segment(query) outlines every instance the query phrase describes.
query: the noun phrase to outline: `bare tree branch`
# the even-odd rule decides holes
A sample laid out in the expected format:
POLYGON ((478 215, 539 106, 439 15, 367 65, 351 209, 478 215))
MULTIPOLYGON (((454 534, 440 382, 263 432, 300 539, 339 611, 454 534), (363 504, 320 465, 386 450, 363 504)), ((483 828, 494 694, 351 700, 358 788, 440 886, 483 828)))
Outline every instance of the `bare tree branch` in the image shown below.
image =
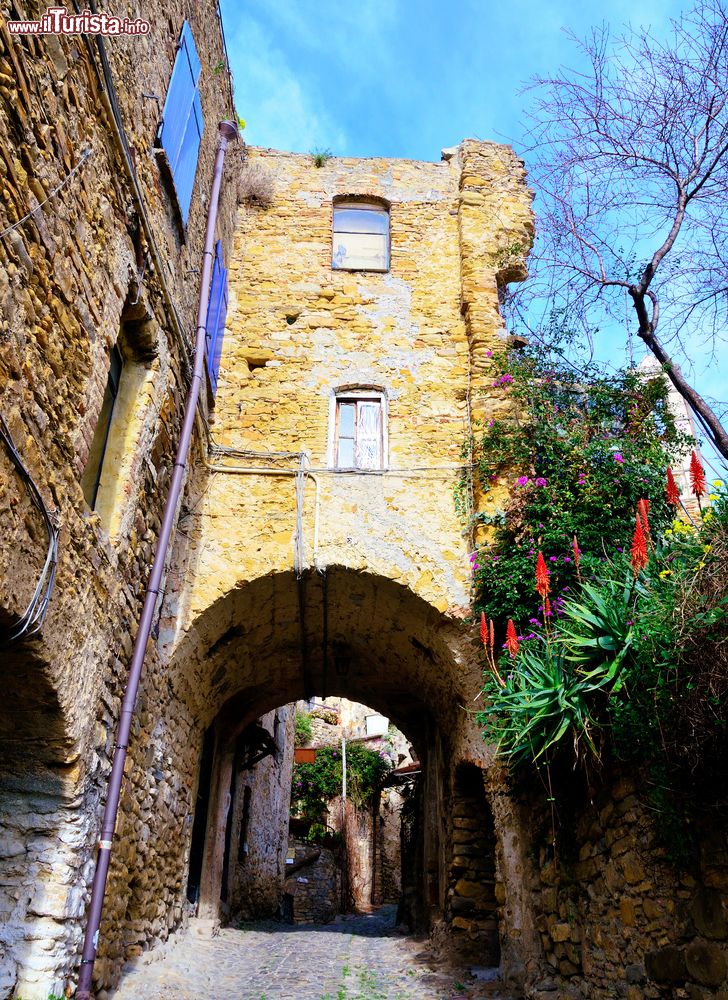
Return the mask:
POLYGON ((728 460, 728 437, 716 412, 686 380, 670 355, 684 353, 684 342, 700 337, 716 345, 724 342, 728 314, 728 14, 725 0, 695 0, 695 6, 673 22, 669 43, 658 40, 647 30, 631 30, 614 41, 605 26, 595 29, 585 41, 572 36, 588 68, 536 79, 530 88, 535 101, 529 131, 533 145, 527 156, 540 210, 531 279, 509 299, 514 315, 529 316, 534 299, 544 295, 588 337, 605 314, 621 319, 626 297, 635 313, 638 337, 663 365, 669 378, 694 410, 720 453, 728 460))

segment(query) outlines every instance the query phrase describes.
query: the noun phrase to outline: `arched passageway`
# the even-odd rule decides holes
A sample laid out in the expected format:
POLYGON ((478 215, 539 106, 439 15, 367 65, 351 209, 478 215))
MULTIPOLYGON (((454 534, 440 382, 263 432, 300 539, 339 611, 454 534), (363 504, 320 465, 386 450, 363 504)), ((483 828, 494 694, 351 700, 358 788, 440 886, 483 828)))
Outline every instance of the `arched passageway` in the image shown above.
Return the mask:
POLYGON ((202 850, 199 818, 194 823, 194 848, 187 864, 191 864, 192 898, 199 898, 199 913, 215 917, 220 905, 220 887, 227 884, 231 833, 226 819, 231 813, 234 770, 241 754, 240 738, 254 722, 284 704, 315 694, 342 697, 375 707, 389 717, 414 746, 423 769, 420 886, 410 909, 420 924, 428 924, 432 914, 445 912, 446 868, 442 846, 448 838, 447 794, 451 761, 468 747, 482 756, 484 749, 465 712, 477 692, 479 675, 471 638, 460 622, 448 618, 394 580, 332 566, 325 573, 309 572, 298 580, 291 571, 259 578, 221 597, 199 616, 171 658, 166 672, 179 710, 189 713, 188 742, 195 744, 195 757, 188 756, 188 780, 195 788, 197 810, 209 814, 202 850))

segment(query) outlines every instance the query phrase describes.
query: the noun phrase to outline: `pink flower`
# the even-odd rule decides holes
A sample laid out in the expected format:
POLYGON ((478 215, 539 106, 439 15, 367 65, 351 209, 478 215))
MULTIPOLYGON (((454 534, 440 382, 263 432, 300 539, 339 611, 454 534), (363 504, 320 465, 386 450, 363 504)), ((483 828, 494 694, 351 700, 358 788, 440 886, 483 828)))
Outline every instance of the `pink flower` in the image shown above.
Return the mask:
POLYGON ((615 452, 613 457, 615 462, 615 463, 622 464, 624 463, 624 459, 620 452, 615 452))
POLYGON ((525 487, 529 482, 529 478, 525 476, 520 476, 516 481, 516 485, 520 487, 525 487))

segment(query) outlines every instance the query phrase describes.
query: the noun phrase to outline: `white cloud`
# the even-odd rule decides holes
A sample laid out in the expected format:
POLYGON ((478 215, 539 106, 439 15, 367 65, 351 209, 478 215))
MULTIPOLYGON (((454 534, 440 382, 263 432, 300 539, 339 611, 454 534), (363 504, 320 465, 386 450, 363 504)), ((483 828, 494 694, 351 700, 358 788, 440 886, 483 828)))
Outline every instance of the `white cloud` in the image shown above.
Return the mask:
POLYGON ((305 90, 305 76, 301 68, 292 63, 266 27, 249 15, 232 10, 224 17, 229 55, 234 78, 237 111, 246 121, 245 140, 251 144, 289 150, 307 152, 316 147, 330 147, 340 154, 347 149, 347 137, 343 128, 332 120, 321 103, 317 102, 314 89, 305 90))

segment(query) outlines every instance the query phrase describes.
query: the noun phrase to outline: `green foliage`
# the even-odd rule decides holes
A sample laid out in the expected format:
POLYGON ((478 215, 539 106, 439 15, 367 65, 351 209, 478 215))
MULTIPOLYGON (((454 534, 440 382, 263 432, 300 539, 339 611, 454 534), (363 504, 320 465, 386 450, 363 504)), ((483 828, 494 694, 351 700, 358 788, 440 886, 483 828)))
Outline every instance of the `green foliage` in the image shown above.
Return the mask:
POLYGON ((295 719, 295 730, 294 743, 295 747, 303 747, 309 743, 312 737, 312 723, 310 714, 296 712, 295 719))
POLYGON ((310 154, 313 164, 317 169, 325 166, 329 159, 331 159, 333 155, 330 149, 326 148, 322 149, 317 147, 311 150, 310 154))
MULTIPOLYGON (((342 758, 341 745, 317 749, 315 763, 294 764, 292 784, 292 809, 294 814, 324 825, 329 802, 342 793, 342 758)), ((346 745, 347 771, 347 794, 358 808, 365 807, 382 780, 392 766, 389 756, 383 751, 372 750, 360 743, 352 743, 346 745)))
POLYGON ((712 509, 706 510, 697 528, 677 520, 658 537, 653 529, 647 566, 635 580, 626 553, 604 563, 591 581, 580 583, 563 603, 559 619, 536 628, 533 639, 523 643, 515 659, 502 656, 499 673, 506 678, 503 688, 491 673, 486 682, 487 706, 479 716, 486 740, 496 743, 518 773, 561 758, 608 755, 643 771, 668 854, 675 862, 685 865, 693 855, 692 815, 699 804, 728 802, 728 782, 723 776, 728 752, 728 585, 725 568, 728 557, 728 494, 716 483, 712 509))
MULTIPOLYGON (((509 396, 510 407, 483 427, 475 445, 475 474, 484 492, 508 490, 499 510, 476 520, 493 526, 489 542, 472 555, 476 591, 475 610, 501 623, 512 617, 524 634, 540 610, 533 577, 537 551, 542 550, 550 568, 553 597, 564 598, 577 583, 571 543, 575 534, 584 556, 581 570, 586 579, 599 574, 607 559, 630 547, 637 500, 647 498, 650 502, 651 521, 657 531, 666 528, 672 517, 664 496, 664 470, 677 453, 685 450, 690 441, 676 429, 666 402, 667 390, 663 377, 646 380, 629 371, 606 377, 595 369, 578 374, 544 354, 530 351, 492 357, 492 391, 509 396)), ((467 507, 467 484, 463 481, 456 492, 456 505, 461 512, 467 507)))

